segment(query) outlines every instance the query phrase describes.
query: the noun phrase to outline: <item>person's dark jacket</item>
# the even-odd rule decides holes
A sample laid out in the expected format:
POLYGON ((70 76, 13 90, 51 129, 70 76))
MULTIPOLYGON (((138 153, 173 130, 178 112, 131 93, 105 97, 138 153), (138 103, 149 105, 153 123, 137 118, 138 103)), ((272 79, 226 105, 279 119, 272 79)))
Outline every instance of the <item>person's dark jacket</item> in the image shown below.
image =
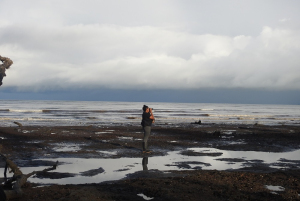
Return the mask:
POLYGON ((147 126, 151 126, 152 125, 152 121, 154 120, 150 119, 151 114, 150 116, 150 111, 149 113, 143 112, 142 116, 142 120, 141 124, 143 127, 147 126))

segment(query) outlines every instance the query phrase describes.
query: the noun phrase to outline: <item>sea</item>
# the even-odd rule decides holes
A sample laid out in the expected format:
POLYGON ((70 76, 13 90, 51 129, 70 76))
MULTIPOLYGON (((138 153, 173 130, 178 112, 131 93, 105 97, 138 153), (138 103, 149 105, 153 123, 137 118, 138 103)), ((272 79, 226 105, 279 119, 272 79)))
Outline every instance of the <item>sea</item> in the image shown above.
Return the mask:
POLYGON ((98 125, 140 125, 143 104, 145 104, 152 108, 156 120, 155 125, 173 125, 197 123, 201 121, 201 124, 251 124, 274 125, 300 125, 300 105, 278 105, 256 104, 227 104, 205 103, 177 103, 155 102, 128 102, 82 101, 64 101, 42 100, 0 100, 0 126, 15 126, 15 122, 21 123, 24 126, 55 126, 98 125))

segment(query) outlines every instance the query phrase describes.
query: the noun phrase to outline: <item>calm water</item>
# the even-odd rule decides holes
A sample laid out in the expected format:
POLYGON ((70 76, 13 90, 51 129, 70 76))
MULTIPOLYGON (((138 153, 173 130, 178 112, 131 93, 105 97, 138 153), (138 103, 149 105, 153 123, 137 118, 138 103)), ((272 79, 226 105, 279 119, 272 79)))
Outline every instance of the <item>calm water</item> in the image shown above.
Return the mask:
MULTIPOLYGON (((165 156, 155 156, 140 158, 66 158, 42 159, 46 161, 53 161, 53 165, 56 161, 60 162, 56 170, 50 172, 67 173, 71 173, 75 175, 67 178, 58 179, 38 178, 34 176, 29 178, 29 181, 34 183, 49 184, 74 184, 97 183, 107 181, 123 179, 126 175, 141 171, 149 171, 157 170, 164 171, 166 175, 171 170, 192 170, 196 169, 211 170, 233 170, 242 168, 255 166, 255 161, 260 160, 259 164, 267 167, 279 169, 283 170, 291 166, 295 169, 299 169, 300 150, 289 152, 281 153, 246 151, 231 151, 212 148, 190 148, 190 150, 201 153, 222 153, 222 156, 185 156, 180 154, 180 151, 171 151, 165 156), (86 171, 99 169, 100 167, 104 171, 91 176, 83 175, 86 171), (222 161, 225 158, 234 158, 239 160, 234 162, 222 161), (286 163, 283 159, 288 160, 286 163)), ((35 171, 42 170, 50 166, 41 166, 39 167, 21 167, 22 172, 25 174, 35 171)), ((115 152, 110 152, 109 155, 113 156, 115 152)), ((4 172, 3 168, 0 168, 0 172, 4 172)), ((7 176, 13 176, 11 174, 7 176)))
POLYGON ((194 122, 200 120, 204 123, 225 123, 230 124, 237 123, 252 124, 257 123, 269 125, 279 124, 294 125, 300 125, 300 105, 270 105, 248 104, 218 104, 196 103, 152 103, 130 102, 112 102, 90 101, 19 101, 0 100, 0 126, 8 126, 12 125, 14 121, 20 122, 24 125, 71 125, 124 124, 139 124, 141 120, 142 106, 146 104, 153 108, 156 119, 156 124, 165 124, 188 123, 194 122))

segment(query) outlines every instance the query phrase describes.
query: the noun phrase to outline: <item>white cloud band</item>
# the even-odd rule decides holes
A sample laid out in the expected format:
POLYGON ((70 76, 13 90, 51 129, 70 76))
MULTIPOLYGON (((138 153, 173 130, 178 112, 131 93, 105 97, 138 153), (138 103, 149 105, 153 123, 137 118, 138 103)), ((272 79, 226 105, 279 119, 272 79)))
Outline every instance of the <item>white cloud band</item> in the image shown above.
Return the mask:
MULTIPOLYGON (((42 11, 51 17, 52 21, 44 25, 39 21, 35 23, 16 23, 4 19, 0 21, 0 54, 11 58, 15 63, 8 72, 2 87, 16 87, 22 90, 33 90, 38 91, 61 88, 90 88, 105 87, 123 89, 192 89, 212 87, 220 87, 233 88, 237 87, 252 88, 285 89, 300 89, 300 53, 300 35, 299 26, 292 25, 292 19, 279 21, 282 23, 288 22, 288 26, 284 26, 273 28, 269 26, 263 27, 261 33, 257 36, 244 35, 234 36, 210 34, 198 34, 194 32, 186 32, 179 29, 166 28, 162 26, 125 26, 99 23, 87 24, 64 25, 64 15, 57 15, 45 6, 42 10, 32 8, 33 12, 27 11, 30 15, 27 20, 32 21, 36 14, 40 16, 42 11)), ((68 12, 77 13, 80 11, 68 10, 68 12)), ((169 15, 175 16, 174 12, 169 15)), ((7 6, 10 1, 6 1, 7 6)))

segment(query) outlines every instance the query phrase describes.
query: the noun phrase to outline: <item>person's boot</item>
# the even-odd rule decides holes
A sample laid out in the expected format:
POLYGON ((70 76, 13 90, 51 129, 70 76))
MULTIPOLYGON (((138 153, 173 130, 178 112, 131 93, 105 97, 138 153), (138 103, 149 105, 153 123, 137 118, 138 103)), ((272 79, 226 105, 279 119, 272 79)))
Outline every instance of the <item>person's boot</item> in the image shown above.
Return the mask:
POLYGON ((148 148, 147 143, 148 142, 143 142, 143 146, 142 144, 143 148, 143 153, 150 153, 150 151, 146 148, 148 148))
POLYGON ((145 144, 145 142, 143 142, 142 145, 143 152, 146 151, 145 144))
POLYGON ((145 142, 145 153, 151 153, 151 152, 148 148, 148 142, 145 142))

